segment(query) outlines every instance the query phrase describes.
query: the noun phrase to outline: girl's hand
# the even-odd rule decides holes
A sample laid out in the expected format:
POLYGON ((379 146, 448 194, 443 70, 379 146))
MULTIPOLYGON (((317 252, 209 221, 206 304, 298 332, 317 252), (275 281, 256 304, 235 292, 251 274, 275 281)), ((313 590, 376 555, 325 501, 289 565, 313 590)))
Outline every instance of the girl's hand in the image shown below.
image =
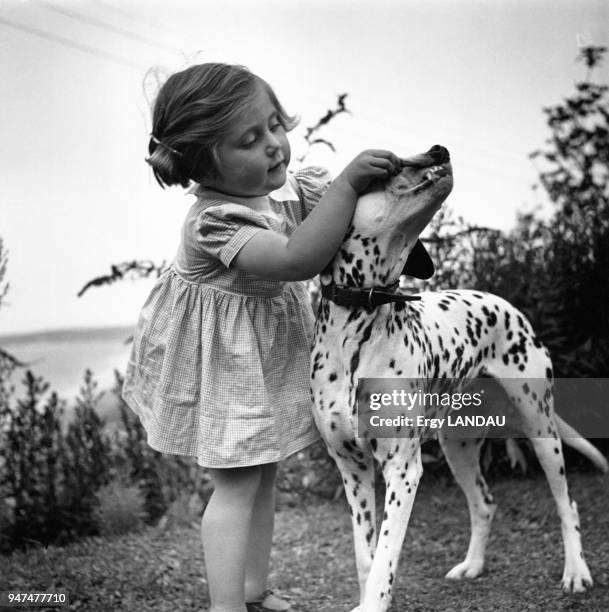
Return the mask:
POLYGON ((269 229, 259 231, 244 244, 233 260, 237 269, 263 278, 287 281, 302 280, 313 277, 324 269, 339 248, 347 230, 355 208, 359 194, 375 179, 385 179, 402 169, 401 160, 391 152, 383 150, 366 150, 356 157, 331 184, 320 200, 300 226, 288 237, 269 229))
POLYGON ((400 171, 401 167, 401 160, 394 154, 389 151, 372 149, 363 151, 351 162, 346 167, 336 179, 346 181, 357 194, 363 192, 368 186, 371 181, 375 179, 386 179, 400 171))

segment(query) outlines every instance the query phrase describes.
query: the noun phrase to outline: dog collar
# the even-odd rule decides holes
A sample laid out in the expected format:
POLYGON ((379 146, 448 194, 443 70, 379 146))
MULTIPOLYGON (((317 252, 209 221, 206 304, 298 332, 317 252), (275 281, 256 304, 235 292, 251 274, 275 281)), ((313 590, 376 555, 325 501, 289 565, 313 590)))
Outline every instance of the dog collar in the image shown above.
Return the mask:
POLYGON ((328 285, 323 285, 321 291, 322 296, 340 306, 353 307, 361 307, 374 308, 387 303, 403 303, 409 301, 417 301, 421 299, 420 296, 395 293, 399 283, 395 283, 388 287, 357 288, 344 285, 338 285, 333 282, 328 285))

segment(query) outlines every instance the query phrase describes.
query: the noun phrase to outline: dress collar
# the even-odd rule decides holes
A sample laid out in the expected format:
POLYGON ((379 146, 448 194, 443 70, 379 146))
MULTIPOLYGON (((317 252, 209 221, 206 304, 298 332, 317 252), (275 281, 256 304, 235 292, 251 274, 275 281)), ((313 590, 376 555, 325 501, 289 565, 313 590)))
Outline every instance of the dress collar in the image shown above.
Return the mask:
POLYGON ((289 173, 283 186, 274 191, 269 194, 269 197, 273 200, 278 202, 287 201, 298 201, 299 199, 298 195, 292 183, 293 179, 289 173))

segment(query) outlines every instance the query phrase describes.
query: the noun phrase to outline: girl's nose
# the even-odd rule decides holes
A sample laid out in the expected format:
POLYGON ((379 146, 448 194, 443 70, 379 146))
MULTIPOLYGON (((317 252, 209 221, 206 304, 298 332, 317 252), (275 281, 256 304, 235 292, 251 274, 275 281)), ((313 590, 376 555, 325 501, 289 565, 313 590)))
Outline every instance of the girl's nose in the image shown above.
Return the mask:
POLYGON ((267 139, 267 145, 266 150, 269 155, 274 155, 277 150, 281 148, 281 142, 274 134, 269 132, 267 139))

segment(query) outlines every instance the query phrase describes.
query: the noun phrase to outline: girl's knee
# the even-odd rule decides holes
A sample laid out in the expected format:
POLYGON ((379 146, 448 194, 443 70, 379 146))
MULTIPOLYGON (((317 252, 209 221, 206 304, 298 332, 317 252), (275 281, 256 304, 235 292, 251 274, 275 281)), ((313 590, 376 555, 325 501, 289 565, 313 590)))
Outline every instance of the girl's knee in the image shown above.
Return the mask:
POLYGON ((263 473, 261 466, 253 466, 241 468, 215 469, 209 470, 214 486, 214 490, 216 494, 224 496, 234 496, 243 502, 248 498, 254 499, 261 485, 263 473))

